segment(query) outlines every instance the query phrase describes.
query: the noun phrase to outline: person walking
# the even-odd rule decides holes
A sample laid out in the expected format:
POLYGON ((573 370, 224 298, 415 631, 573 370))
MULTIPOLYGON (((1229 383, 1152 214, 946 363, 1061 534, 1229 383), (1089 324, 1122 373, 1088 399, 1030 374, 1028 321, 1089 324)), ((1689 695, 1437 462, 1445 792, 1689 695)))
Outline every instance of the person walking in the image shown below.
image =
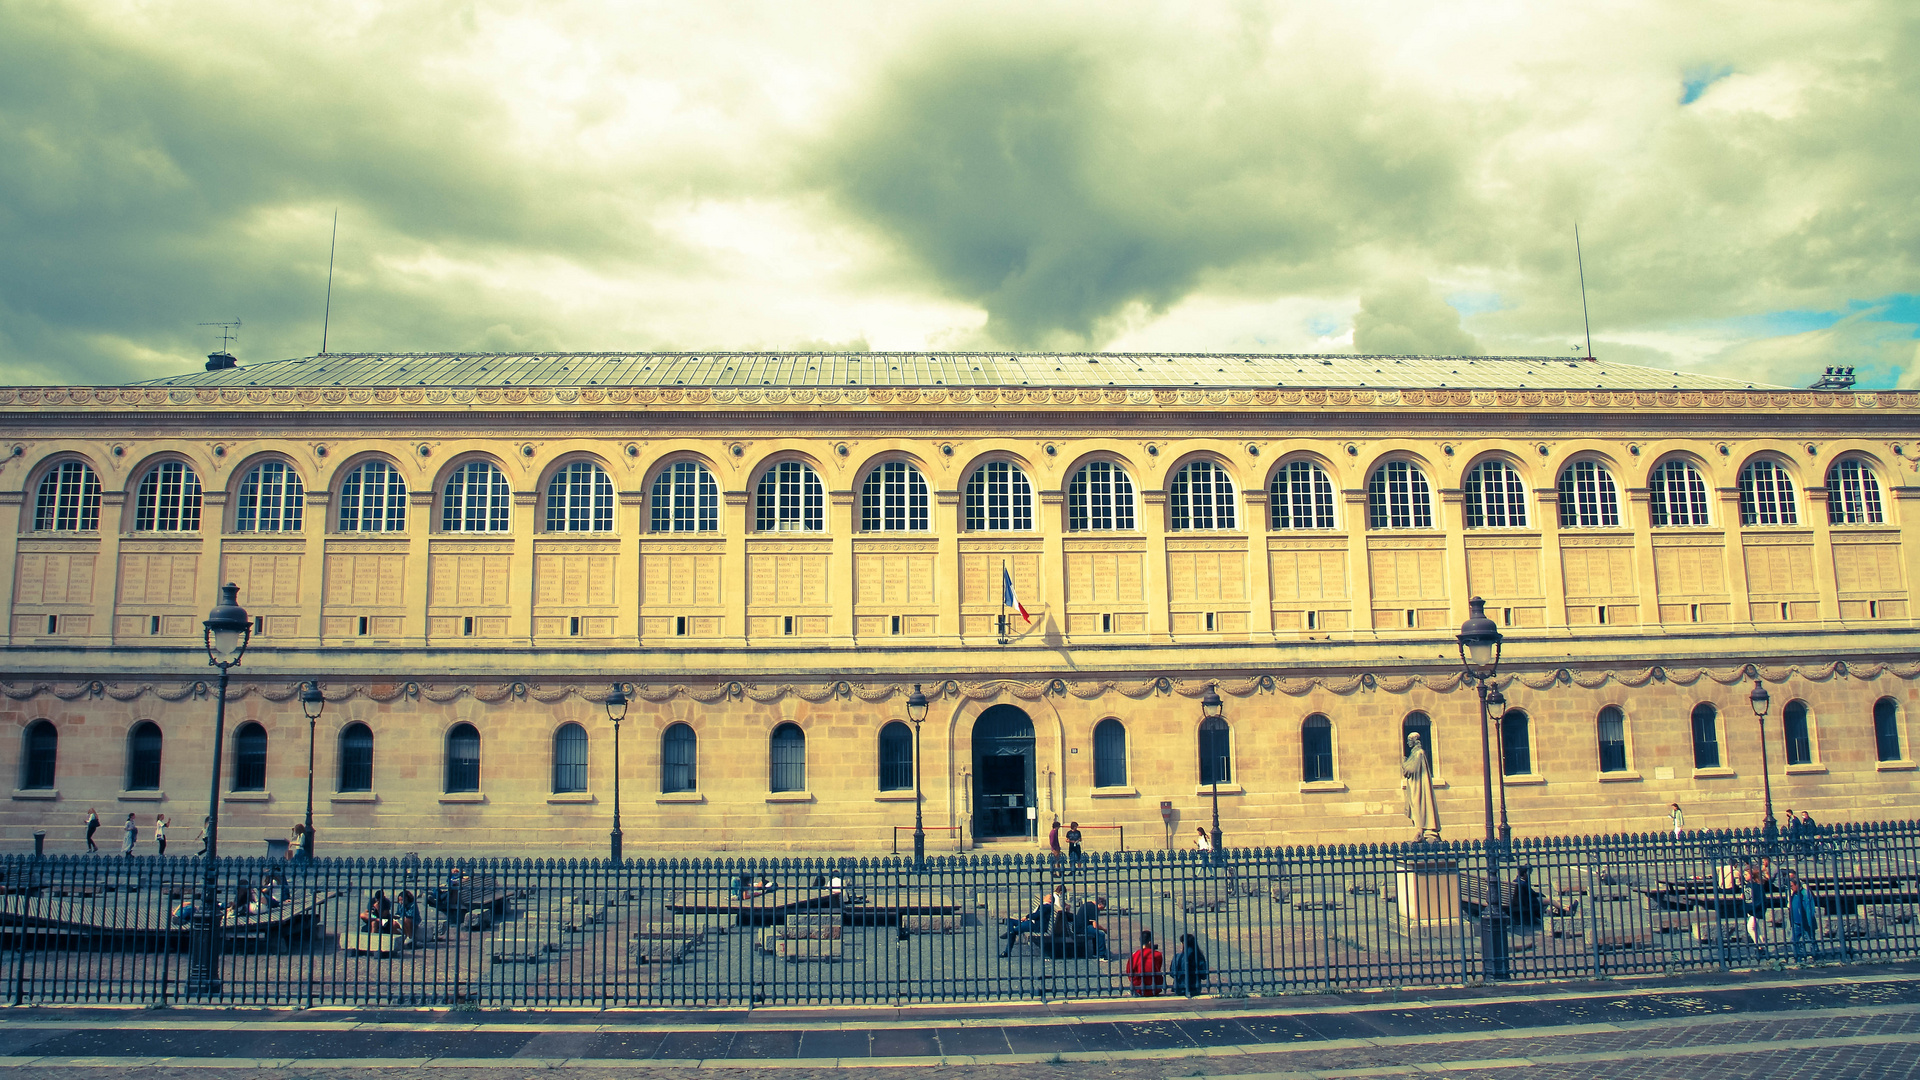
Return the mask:
POLYGON ((1674 838, 1679 841, 1685 826, 1685 815, 1678 802, 1670 804, 1670 811, 1669 818, 1674 838))
POLYGON ((203 823, 199 839, 200 847, 195 857, 203 857, 207 855, 211 833, 211 817, 203 817, 203 823))
POLYGON ((1765 956, 1765 926, 1768 884, 1766 871, 1760 863, 1754 863, 1747 867, 1745 885, 1747 916, 1747 929, 1750 938, 1756 947, 1756 954, 1765 956))
POLYGON ((1212 844, 1205 827, 1198 827, 1196 831, 1197 835, 1196 842, 1196 849, 1203 853, 1208 853, 1212 851, 1212 844))
POLYGON ((1066 835, 1068 847, 1068 857, 1070 864, 1076 867, 1083 861, 1082 836, 1079 825, 1077 821, 1070 821, 1066 835))
POLYGON ((133 857, 138 834, 137 824, 133 813, 128 813, 124 825, 122 852, 123 856, 127 858, 133 857))
POLYGON ((1048 838, 1050 863, 1057 867, 1063 859, 1061 840, 1062 825, 1059 819, 1055 818, 1052 822, 1048 838))
POLYGON ((1809 812, 1802 811, 1800 817, 1800 822, 1801 832, 1810 837, 1814 835, 1817 831, 1817 826, 1809 812))
POLYGON ((154 836, 157 848, 157 855, 165 856, 167 839, 166 833, 169 822, 164 814, 157 814, 154 829, 154 836))
POLYGON ((1201 988, 1209 974, 1207 957, 1200 947, 1194 933, 1184 933, 1181 939, 1181 950, 1172 958, 1168 970, 1174 989, 1188 997, 1193 997, 1201 992, 1201 988))
POLYGON ((1796 872, 1788 871, 1789 897, 1787 911, 1790 940, 1796 962, 1802 962, 1810 956, 1817 960, 1819 930, 1817 905, 1796 872))
POLYGON ((86 850, 91 853, 97 853, 98 849, 94 837, 100 826, 99 818, 95 809, 90 807, 87 813, 85 825, 86 850))
POLYGON ((1140 934, 1140 946, 1129 959, 1126 970, 1131 992, 1136 996, 1158 996, 1163 993, 1165 980, 1163 955, 1154 943, 1151 930, 1141 929, 1140 934))

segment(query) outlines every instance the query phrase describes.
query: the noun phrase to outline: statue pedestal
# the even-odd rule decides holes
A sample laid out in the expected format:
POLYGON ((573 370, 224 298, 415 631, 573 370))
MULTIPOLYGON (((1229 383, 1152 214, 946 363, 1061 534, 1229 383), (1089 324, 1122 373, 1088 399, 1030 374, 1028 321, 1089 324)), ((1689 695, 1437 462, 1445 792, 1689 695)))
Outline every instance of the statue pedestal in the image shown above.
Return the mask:
POLYGON ((1437 857, 1429 859, 1415 857, 1396 860, 1395 871, 1397 906, 1394 927, 1404 933, 1443 931, 1458 934, 1461 922, 1460 875, 1458 862, 1454 859, 1437 857))

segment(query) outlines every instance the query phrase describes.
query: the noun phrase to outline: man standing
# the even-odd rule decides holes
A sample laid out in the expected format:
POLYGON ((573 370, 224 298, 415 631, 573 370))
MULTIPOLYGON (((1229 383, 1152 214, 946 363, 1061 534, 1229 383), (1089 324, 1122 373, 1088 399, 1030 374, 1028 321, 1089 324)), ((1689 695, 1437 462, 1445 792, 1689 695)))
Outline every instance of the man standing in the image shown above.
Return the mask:
POLYGON ((1071 865, 1077 866, 1083 861, 1082 841, 1083 837, 1077 821, 1071 821, 1066 834, 1068 845, 1068 858, 1071 865))

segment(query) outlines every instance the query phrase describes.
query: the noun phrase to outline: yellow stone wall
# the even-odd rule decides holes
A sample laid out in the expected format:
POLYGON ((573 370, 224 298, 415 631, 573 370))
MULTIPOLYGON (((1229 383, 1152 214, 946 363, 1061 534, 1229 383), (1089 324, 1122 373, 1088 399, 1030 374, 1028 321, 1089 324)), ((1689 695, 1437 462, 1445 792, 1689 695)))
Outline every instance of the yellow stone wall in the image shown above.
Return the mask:
POLYGON ((1233 730, 1236 781, 1220 791, 1222 825, 1234 843, 1358 842, 1406 838, 1397 775, 1400 721, 1416 708, 1433 716, 1445 835, 1476 837, 1482 827, 1476 698, 1458 683, 1454 634, 1476 592, 1508 633, 1506 695, 1532 718, 1534 773, 1508 783, 1509 817, 1520 834, 1655 829, 1677 799, 1695 827, 1758 824, 1762 783, 1746 665, 1756 664, 1775 701, 1767 726, 1774 801, 1831 821, 1912 816, 1914 652, 1913 427, 1920 405, 1890 394, 1782 410, 1724 395, 1716 408, 1506 404, 1337 411, 1297 406, 951 409, 656 408, 600 411, 331 403, 292 413, 216 404, 11 406, 0 465, 0 564, 6 573, 0 764, 18 777, 24 728, 46 718, 60 731, 59 783, 0 806, 0 845, 21 848, 35 827, 70 847, 88 805, 109 821, 167 811, 186 845, 205 807, 212 705, 199 625, 226 580, 263 626, 236 677, 227 730, 255 718, 269 731, 269 791, 228 794, 221 808, 229 843, 282 835, 304 807, 306 724, 291 693, 299 679, 319 678, 331 701, 318 725, 316 818, 326 843, 354 850, 599 854, 612 821, 611 729, 600 700, 616 679, 636 694, 622 732, 622 807, 629 851, 796 850, 874 853, 913 818, 910 797, 877 791, 877 733, 917 682, 935 699, 923 733, 927 824, 947 828, 968 822, 972 721, 993 703, 1017 704, 1033 719, 1040 814, 1126 827, 1128 846, 1163 843, 1159 802, 1173 803, 1178 844, 1211 816, 1194 753, 1199 694, 1218 681, 1233 730), (513 531, 483 536, 439 532, 437 490, 453 467, 479 456, 498 463, 515 489, 513 531), (332 528, 338 478, 373 456, 399 467, 412 491, 405 533, 343 535, 332 528), (690 457, 712 470, 722 491, 719 533, 648 533, 647 488, 661 467, 690 457), (753 533, 755 480, 778 460, 808 461, 828 489, 824 534, 753 533), (307 487, 306 528, 282 536, 231 532, 238 478, 269 458, 291 463, 307 487), (546 479, 582 458, 606 468, 618 492, 612 534, 553 534, 540 529, 546 479), (203 529, 180 535, 132 532, 134 490, 148 467, 169 458, 190 462, 206 489, 203 529), (966 477, 988 460, 1015 461, 1034 481, 1035 530, 971 534, 961 528, 966 477), (933 490, 926 534, 859 533, 860 481, 878 462, 911 461, 933 490), (1093 459, 1122 463, 1139 490, 1136 530, 1069 533, 1062 487, 1093 459), (1307 456, 1333 477, 1340 527, 1323 533, 1269 530, 1266 487, 1276 468, 1307 456), (97 532, 33 533, 33 495, 45 468, 70 457, 89 462, 105 487, 97 532), (1198 459, 1220 463, 1239 485, 1236 530, 1171 532, 1166 489, 1175 470, 1198 459), (1434 486, 1435 529, 1371 532, 1365 526, 1367 476, 1393 458, 1418 462, 1434 486), (1514 462, 1530 489, 1528 529, 1464 529, 1461 478, 1489 456, 1514 462), (1558 472, 1580 456, 1604 460, 1620 483, 1624 528, 1561 530, 1555 514, 1558 472), (1713 527, 1657 530, 1647 526, 1647 472, 1672 454, 1695 460, 1711 487, 1713 527), (1800 526, 1741 529, 1737 475, 1758 454, 1782 462, 1796 481, 1800 526), (1828 525, 1825 470, 1846 456, 1869 461, 1883 485, 1885 524, 1828 525), (142 718, 166 730, 162 797, 122 791, 127 730, 142 718), (768 792, 767 734, 790 719, 808 732, 808 791, 796 796, 768 792), (337 732, 356 719, 376 732, 374 793, 334 795, 337 732), (700 791, 660 795, 660 731, 680 719, 700 733, 700 791), (551 794, 551 735, 570 719, 592 735, 589 793, 551 794), (483 733, 481 793, 442 794, 444 738, 463 719, 483 733), (1094 792, 1092 726, 1111 716, 1129 729, 1129 784, 1094 792), (1334 723, 1336 780, 1302 784, 1298 725, 1316 712, 1334 723), (1695 775, 1687 714, 1702 699, 1720 707, 1725 768, 1695 775), (1594 717, 1607 704, 1629 716, 1629 773, 1598 773, 1594 717), (1779 716, 1796 696, 1811 706, 1818 760, 1787 767, 1779 716), (995 631, 1003 562, 1036 621, 1000 646, 995 631), (1899 703, 1901 758, 1877 761, 1871 711, 1882 696, 1899 703))

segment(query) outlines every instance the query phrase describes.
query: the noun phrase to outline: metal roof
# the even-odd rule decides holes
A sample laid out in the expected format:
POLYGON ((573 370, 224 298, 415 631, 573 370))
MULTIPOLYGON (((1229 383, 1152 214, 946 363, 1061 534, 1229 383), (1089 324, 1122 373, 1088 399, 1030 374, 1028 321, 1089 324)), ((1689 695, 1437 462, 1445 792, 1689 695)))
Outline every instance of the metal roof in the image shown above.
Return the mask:
POLYGON ((554 353, 532 354, 436 353, 331 354, 242 365, 129 384, 154 386, 293 387, 705 386, 709 387, 954 386, 1293 388, 1398 388, 1689 390, 1788 389, 1770 384, 1579 358, 1534 357, 1383 356, 1346 354, 932 353, 701 352, 697 353, 554 353))

